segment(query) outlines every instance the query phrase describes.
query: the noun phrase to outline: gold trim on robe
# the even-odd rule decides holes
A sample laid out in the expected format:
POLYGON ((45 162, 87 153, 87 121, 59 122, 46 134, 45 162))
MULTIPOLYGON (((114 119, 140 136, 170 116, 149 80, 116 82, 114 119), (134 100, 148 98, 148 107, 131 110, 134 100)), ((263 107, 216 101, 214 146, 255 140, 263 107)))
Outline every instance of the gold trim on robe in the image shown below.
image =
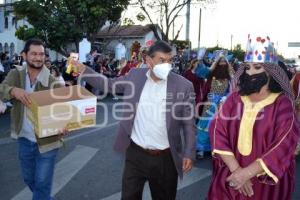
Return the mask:
POLYGON ((213 154, 217 153, 215 154, 226 155, 230 155, 234 156, 234 154, 232 152, 228 151, 226 151, 214 149, 212 152, 212 154, 213 154))
MULTIPOLYGON (((214 148, 212 151, 212 156, 216 155, 214 154, 227 155, 234 156, 234 153, 230 151, 219 150, 214 148)), ((215 127, 214 128, 214 132, 213 147, 215 147, 215 143, 216 139, 215 136, 216 138, 216 130, 218 119, 218 114, 216 117, 215 127)), ((222 106, 221 104, 220 110, 222 110, 222 106)))
POLYGON ((249 156, 251 153, 252 149, 253 129, 258 114, 262 109, 263 108, 273 103, 280 94, 281 93, 271 93, 267 98, 263 100, 256 103, 251 102, 248 96, 241 96, 241 99, 244 104, 244 109, 240 125, 238 140, 238 149, 242 156, 249 156))
POLYGON ((260 166, 263 168, 264 172, 264 173, 260 174, 257 175, 259 176, 264 175, 266 173, 267 175, 273 179, 275 183, 278 183, 278 179, 277 176, 274 175, 268 168, 262 159, 258 159, 255 161, 259 162, 260 166))

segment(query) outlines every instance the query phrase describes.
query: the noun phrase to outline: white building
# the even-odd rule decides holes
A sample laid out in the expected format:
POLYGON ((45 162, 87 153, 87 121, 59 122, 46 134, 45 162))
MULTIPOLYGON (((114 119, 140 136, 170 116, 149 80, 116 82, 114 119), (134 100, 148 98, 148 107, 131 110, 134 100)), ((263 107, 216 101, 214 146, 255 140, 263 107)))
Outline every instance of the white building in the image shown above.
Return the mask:
MULTIPOLYGON (((18 39, 15 35, 17 28, 26 25, 29 27, 31 26, 27 21, 23 19, 21 20, 16 20, 16 18, 13 13, 13 3, 19 0, 6 0, 2 1, 0 0, 0 53, 3 52, 9 52, 9 57, 13 56, 16 52, 16 54, 20 54, 22 51, 24 47, 25 43, 24 41, 18 39)), ((56 59, 60 59, 63 57, 62 56, 54 51, 47 49, 48 52, 52 61, 56 59)))
MULTIPOLYGON (((114 52, 115 47, 117 46, 119 42, 123 43, 127 49, 126 56, 127 60, 131 55, 131 49, 132 45, 134 42, 138 42, 142 48, 151 46, 151 44, 157 40, 152 30, 149 25, 141 26, 143 25, 131 25, 129 26, 122 26, 106 27, 104 28, 97 34, 96 39, 98 43, 102 46, 104 46, 107 51, 110 52, 114 52)), ((158 34, 161 39, 162 37, 162 32, 159 28, 158 30, 158 34)))
POLYGON ((25 25, 29 25, 28 24, 25 20, 16 20, 15 16, 13 14, 13 9, 12 4, 17 0, 4 0, 0 6, 0 52, 9 52, 10 57, 16 53, 19 54, 23 49, 24 45, 24 41, 19 40, 15 35, 16 29, 21 26, 25 25))

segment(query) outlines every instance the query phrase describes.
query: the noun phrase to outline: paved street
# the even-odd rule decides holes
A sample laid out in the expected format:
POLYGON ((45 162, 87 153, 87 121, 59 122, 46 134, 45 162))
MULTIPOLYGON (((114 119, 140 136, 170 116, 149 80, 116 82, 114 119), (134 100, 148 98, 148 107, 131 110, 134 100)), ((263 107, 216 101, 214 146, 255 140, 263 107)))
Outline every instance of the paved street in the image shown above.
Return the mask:
MULTIPOLYGON (((118 121, 114 120, 110 112, 115 101, 108 99, 103 102, 108 108, 108 125, 94 128, 77 131, 66 138, 65 147, 61 149, 57 161, 54 180, 53 193, 57 200, 81 200, 85 199, 96 200, 120 200, 121 178, 123 166, 123 157, 113 152, 112 147, 116 136, 116 132, 118 121)), ((0 130, 2 134, 0 141, 0 190, 1 200, 26 200, 31 198, 30 193, 22 181, 19 164, 17 157, 17 146, 16 142, 9 139, 5 136, 9 128, 9 119, 8 114, 0 116, 0 130)), ((207 192, 211 174, 211 159, 208 158, 197 162, 193 171, 186 175, 179 185, 177 199, 184 200, 203 200, 207 192)), ((296 186, 296 190, 293 200, 300 200, 300 173, 298 173, 296 186)), ((99 125, 105 118, 103 114, 103 108, 99 107, 97 121, 99 125)), ((151 199, 148 186, 145 191, 144 199, 151 199)), ((300 172, 300 160, 298 156, 297 163, 297 172, 300 172)))

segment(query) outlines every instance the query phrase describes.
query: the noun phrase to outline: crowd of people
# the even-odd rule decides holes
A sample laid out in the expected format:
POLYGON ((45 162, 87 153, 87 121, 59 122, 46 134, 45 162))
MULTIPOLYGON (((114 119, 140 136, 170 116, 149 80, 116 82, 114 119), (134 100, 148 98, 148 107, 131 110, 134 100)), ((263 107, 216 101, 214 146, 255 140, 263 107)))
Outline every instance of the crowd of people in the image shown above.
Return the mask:
POLYGON ((257 200, 261 199, 290 200, 295 187, 295 154, 299 151, 300 89, 300 79, 296 69, 289 67, 277 59, 270 47, 264 48, 261 36, 249 41, 244 61, 230 60, 223 54, 217 55, 212 59, 205 54, 201 57, 182 62, 183 56, 177 54, 174 61, 173 48, 166 42, 158 41, 149 47, 133 52, 129 60, 125 58, 118 59, 100 53, 94 49, 86 56, 86 62, 80 64, 77 53, 71 53, 67 60, 53 63, 45 53, 44 44, 39 40, 29 40, 26 44, 22 55, 10 63, 8 70, 8 56, 1 56, 1 61, 4 81, 0 84, 0 100, 13 103, 12 111, 14 136, 18 138, 21 166, 24 180, 33 193, 33 200, 50 199, 54 164, 58 149, 61 145, 61 140, 56 136, 44 139, 36 138, 32 126, 24 113, 30 103, 28 93, 38 90, 38 81, 47 89, 50 85, 43 85, 40 74, 47 74, 47 69, 52 75, 49 81, 58 83, 57 87, 86 83, 85 87, 95 93, 103 91, 106 84, 111 91, 126 96, 133 94, 130 98, 124 98, 125 103, 135 104, 133 111, 123 113, 126 120, 121 120, 115 145, 115 149, 126 154, 122 185, 122 200, 141 200, 145 182, 149 181, 152 196, 154 200, 168 199, 172 200, 176 198, 177 183, 178 177, 182 178, 185 173, 191 170, 196 157, 201 159, 212 154, 213 170, 212 179, 207 197, 208 200, 257 200), (33 164, 42 166, 44 162, 51 163, 44 169, 36 169, 33 164), (43 170, 48 172, 44 180, 39 172, 43 170), (111 90, 116 82, 121 84, 115 91, 111 90), (23 151, 37 159, 29 160, 23 151), (129 87, 125 80, 134 83, 134 88, 129 87), (25 68, 15 70, 19 65, 25 68), (174 108, 174 112, 165 112, 174 108), (37 173, 35 177, 29 175, 37 173), (171 93, 172 98, 168 98, 171 93), (36 178, 40 181, 36 183, 36 178))

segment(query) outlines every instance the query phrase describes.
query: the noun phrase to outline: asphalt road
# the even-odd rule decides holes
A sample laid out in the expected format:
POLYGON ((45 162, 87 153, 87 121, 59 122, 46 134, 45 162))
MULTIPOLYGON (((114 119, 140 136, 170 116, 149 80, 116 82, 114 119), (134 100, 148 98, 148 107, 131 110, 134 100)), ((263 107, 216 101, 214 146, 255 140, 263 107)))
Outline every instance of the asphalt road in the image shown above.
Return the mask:
MULTIPOLYGON (((55 175, 54 179, 53 194, 56 200, 120 200, 121 181, 123 166, 123 157, 111 150, 115 139, 118 122, 111 114, 115 101, 108 99, 103 102, 107 107, 107 118, 103 114, 105 111, 102 106, 98 107, 97 123, 100 124, 107 119, 106 125, 74 132, 66 138, 65 147, 61 149, 57 161, 55 175)), ((17 157, 17 146, 16 142, 8 138, 10 119, 8 114, 0 115, 0 129, 1 133, 0 146, 0 200, 18 199, 23 200, 31 200, 31 195, 22 180, 19 163, 17 157)), ((179 185, 177 199, 180 200, 204 200, 209 186, 211 175, 211 158, 206 158, 197 162, 192 172, 186 175, 179 185)), ((298 173, 296 179, 296 189, 293 200, 300 200, 300 175, 298 173)), ((149 195, 149 188, 145 187, 144 199, 151 199, 149 195)), ((298 156, 297 161, 297 173, 300 172, 300 160, 298 156)))

